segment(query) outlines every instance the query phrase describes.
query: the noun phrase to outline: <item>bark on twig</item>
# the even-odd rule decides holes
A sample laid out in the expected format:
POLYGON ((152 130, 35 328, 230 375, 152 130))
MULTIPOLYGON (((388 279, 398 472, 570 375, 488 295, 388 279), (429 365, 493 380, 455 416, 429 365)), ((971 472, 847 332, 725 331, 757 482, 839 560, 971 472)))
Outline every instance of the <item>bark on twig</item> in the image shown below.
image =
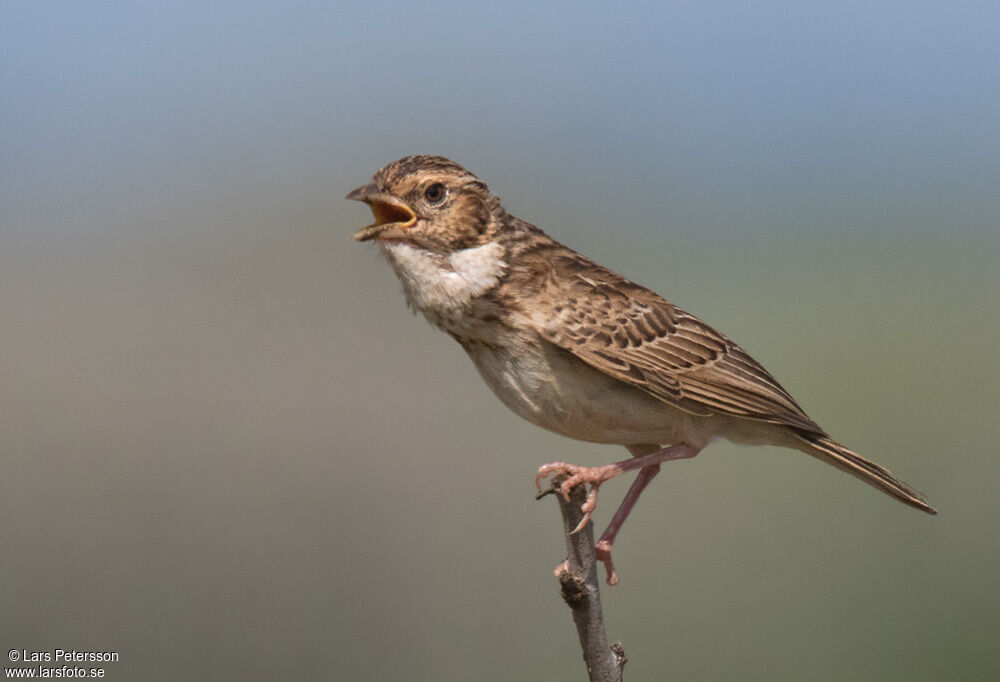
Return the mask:
MULTIPOLYGON (((600 600, 598 575, 593 534, 593 525, 590 521, 577 533, 572 532, 583 518, 580 506, 586 501, 586 487, 581 485, 572 490, 568 502, 559 494, 552 495, 558 499, 562 516, 567 549, 567 560, 556 568, 555 574, 560 584, 562 597, 571 609, 589 676, 590 682, 621 682, 626 658, 621 643, 616 643, 609 646, 604 627, 603 614, 600 600)), ((561 480, 557 478, 552 484, 557 490, 561 480)))

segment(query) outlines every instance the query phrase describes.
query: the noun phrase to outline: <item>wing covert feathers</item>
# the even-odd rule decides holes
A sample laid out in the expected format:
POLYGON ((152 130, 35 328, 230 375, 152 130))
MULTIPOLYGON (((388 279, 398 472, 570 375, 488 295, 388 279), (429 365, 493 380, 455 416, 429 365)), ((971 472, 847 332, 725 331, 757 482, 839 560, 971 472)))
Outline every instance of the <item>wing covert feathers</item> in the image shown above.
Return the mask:
MULTIPOLYGON (((703 416, 722 414, 786 425, 819 435, 824 433, 770 374, 735 343, 704 322, 652 292, 562 247, 566 251, 544 254, 561 274, 558 283, 553 279, 536 294, 551 299, 552 305, 540 307, 555 312, 551 317, 537 321, 538 332, 547 340, 565 349, 597 369, 692 414, 703 416)), ((529 269, 537 275, 537 264, 529 269)))

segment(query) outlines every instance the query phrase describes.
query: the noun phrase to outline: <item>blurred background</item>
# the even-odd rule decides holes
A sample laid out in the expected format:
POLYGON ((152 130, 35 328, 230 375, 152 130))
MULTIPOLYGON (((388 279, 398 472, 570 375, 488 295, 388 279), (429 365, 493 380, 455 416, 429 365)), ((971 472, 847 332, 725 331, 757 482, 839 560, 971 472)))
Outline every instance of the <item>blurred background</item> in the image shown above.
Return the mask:
MULTIPOLYGON (((411 153, 447 154, 483 178, 511 212, 715 324, 763 362, 831 434, 925 492, 942 513, 928 518, 797 452, 717 444, 693 461, 670 464, 647 493, 614 548, 622 584, 603 593, 609 637, 625 643, 628 679, 905 680, 986 679, 1000 667, 1000 539, 997 497, 1000 463, 993 426, 1000 406, 1000 43, 995 2, 677 3, 610 9, 608 3, 470 5, 425 3, 0 3, 0 645, 8 649, 118 650, 108 679, 578 680, 585 677, 575 633, 550 571, 565 556, 556 504, 532 499, 535 468, 551 459, 598 465, 624 457, 624 449, 571 442, 520 421, 491 395, 458 345, 407 312, 397 281, 372 246, 348 238, 371 218, 364 206, 341 199, 385 163, 411 153)), ((629 483, 604 486, 597 524, 603 527, 629 483)))

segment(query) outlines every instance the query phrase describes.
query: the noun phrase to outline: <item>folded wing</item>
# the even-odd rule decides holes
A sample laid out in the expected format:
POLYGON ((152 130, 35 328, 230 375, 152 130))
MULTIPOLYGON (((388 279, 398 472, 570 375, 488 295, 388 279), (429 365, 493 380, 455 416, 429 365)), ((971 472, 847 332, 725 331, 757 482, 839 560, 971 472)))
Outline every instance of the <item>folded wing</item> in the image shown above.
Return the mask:
MULTIPOLYGON (((652 292, 568 250, 544 255, 554 269, 573 273, 568 283, 565 277, 553 278, 536 293, 552 299, 554 316, 535 320, 538 332, 550 342, 570 352, 593 367, 692 414, 704 416, 722 414, 786 425, 807 433, 824 434, 777 381, 743 349, 715 329, 652 292)), ((540 262, 530 268, 537 274, 540 262)))

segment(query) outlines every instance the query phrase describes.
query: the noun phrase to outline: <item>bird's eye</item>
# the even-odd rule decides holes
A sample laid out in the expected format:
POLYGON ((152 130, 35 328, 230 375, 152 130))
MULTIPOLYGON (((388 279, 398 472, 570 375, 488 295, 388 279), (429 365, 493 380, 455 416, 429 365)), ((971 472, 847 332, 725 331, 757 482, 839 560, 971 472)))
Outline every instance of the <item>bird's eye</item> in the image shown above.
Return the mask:
POLYGON ((428 186, 424 191, 424 197, 429 204, 439 204, 445 197, 446 192, 443 183, 435 183, 428 186))

